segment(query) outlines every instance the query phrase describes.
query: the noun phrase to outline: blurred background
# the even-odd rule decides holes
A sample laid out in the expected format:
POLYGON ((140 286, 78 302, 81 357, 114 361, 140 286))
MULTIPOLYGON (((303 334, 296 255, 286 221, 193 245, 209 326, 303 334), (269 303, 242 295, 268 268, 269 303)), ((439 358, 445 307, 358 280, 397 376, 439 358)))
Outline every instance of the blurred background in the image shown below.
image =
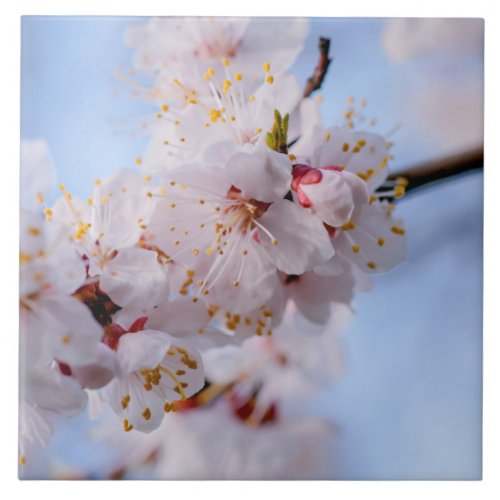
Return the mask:
MULTIPOLYGON (((477 479, 481 478, 483 175, 474 173, 414 192, 398 202, 398 214, 405 220, 410 261, 384 275, 375 277, 373 290, 354 299, 355 314, 342 338, 345 369, 336 384, 320 393, 310 411, 332 419, 339 429, 331 452, 335 463, 327 477, 346 479, 477 479)), ((291 71, 304 83, 316 63, 318 36, 331 37, 334 60, 320 93, 324 98, 322 109, 325 125, 334 124, 350 96, 367 99, 366 117, 377 119, 377 131, 386 135, 395 128, 392 169, 397 170, 482 145, 483 133, 483 20, 473 19, 411 20, 407 19, 312 19, 309 39, 291 71)), ((28 139, 45 138, 50 148, 59 178, 74 195, 86 197, 94 179, 134 165, 134 159, 142 153, 148 138, 138 132, 142 117, 151 111, 151 106, 130 97, 130 90, 113 76, 116 70, 130 67, 133 52, 123 44, 124 29, 146 19, 110 17, 24 17, 22 21, 22 71, 21 136, 28 139)), ((105 446, 86 442, 86 417, 67 421, 53 439, 47 455, 71 467, 96 471, 107 458, 105 446)))

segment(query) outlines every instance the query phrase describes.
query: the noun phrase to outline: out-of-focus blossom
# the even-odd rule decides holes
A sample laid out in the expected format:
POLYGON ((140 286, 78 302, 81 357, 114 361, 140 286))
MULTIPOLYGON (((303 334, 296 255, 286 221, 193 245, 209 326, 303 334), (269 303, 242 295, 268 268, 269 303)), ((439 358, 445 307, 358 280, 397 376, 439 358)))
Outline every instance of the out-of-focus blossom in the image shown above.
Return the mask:
POLYGON ((20 167, 21 179, 20 206, 25 210, 29 210, 34 212, 40 209, 46 198, 54 188, 55 182, 55 172, 53 163, 47 143, 41 139, 32 140, 22 139, 20 153, 20 167))
POLYGON ((401 63, 413 58, 439 52, 455 54, 460 57, 482 55, 484 44, 484 22, 480 19, 419 18, 397 18, 388 20, 384 30, 383 39, 384 47, 388 55, 394 62, 401 63))
POLYGON ((386 23, 383 35, 383 41, 386 53, 393 62, 414 68, 408 88, 405 105, 412 120, 406 118, 405 127, 410 128, 414 122, 415 129, 411 133, 418 131, 423 146, 433 150, 436 155, 444 155, 480 146, 483 141, 483 86, 484 21, 480 19, 391 19, 386 23))
POLYGON ((327 477, 332 466, 329 450, 335 431, 331 422, 318 418, 286 419, 277 424, 272 423, 258 427, 250 426, 230 416, 225 405, 219 405, 204 411, 174 415, 170 423, 171 432, 167 435, 163 453, 159 455, 158 462, 154 469, 157 477, 168 479, 275 479, 317 479, 327 477))
POLYGON ((229 346, 209 351, 204 355, 207 377, 213 383, 232 386, 232 391, 239 400, 247 401, 255 396, 257 405, 254 416, 259 421, 271 405, 286 401, 303 400, 314 395, 319 385, 330 383, 340 371, 341 360, 338 336, 350 316, 349 307, 338 304, 333 307, 333 313, 327 328, 319 328, 303 320, 299 323, 294 322, 293 306, 290 306, 284 321, 274 332, 272 337, 256 337, 246 340, 241 347, 229 346))
POLYGON ((262 64, 269 60, 278 74, 287 70, 301 51, 309 29, 308 22, 302 19, 283 21, 273 20, 268 29, 263 29, 263 21, 244 18, 176 18, 154 18, 145 23, 129 28, 126 37, 127 44, 136 50, 134 65, 137 70, 148 73, 156 79, 153 88, 145 91, 145 95, 158 101, 186 103, 186 98, 207 94, 207 88, 204 84, 203 74, 210 70, 229 74, 225 69, 229 63, 236 74, 246 74, 246 81, 252 89, 261 74, 262 64))
POLYGON ((96 180, 93 195, 86 203, 75 198, 61 186, 64 195, 59 198, 47 214, 49 219, 64 224, 71 229, 73 239, 76 243, 80 253, 87 260, 89 277, 98 277, 100 281, 100 288, 109 295, 114 302, 120 306, 156 303, 165 294, 166 284, 165 272, 154 251, 141 247, 140 239, 148 223, 156 202, 148 182, 138 173, 130 171, 121 171, 104 181, 96 180))

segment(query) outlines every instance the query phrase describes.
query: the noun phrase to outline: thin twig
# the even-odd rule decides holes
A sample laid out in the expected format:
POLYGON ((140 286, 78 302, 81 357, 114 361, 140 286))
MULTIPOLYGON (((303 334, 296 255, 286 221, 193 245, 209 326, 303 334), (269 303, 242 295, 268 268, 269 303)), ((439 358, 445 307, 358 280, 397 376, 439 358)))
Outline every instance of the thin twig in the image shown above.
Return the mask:
POLYGON ((483 169, 484 157, 483 152, 483 148, 479 147, 460 154, 432 161, 396 172, 389 176, 389 180, 395 180, 400 177, 404 177, 407 181, 406 192, 412 191, 425 186, 431 185, 440 181, 472 171, 483 169))
POLYGON ((308 97, 315 91, 320 89, 332 59, 329 55, 330 45, 330 39, 326 38, 320 37, 318 45, 319 53, 319 59, 312 76, 307 81, 303 94, 304 98, 308 97))

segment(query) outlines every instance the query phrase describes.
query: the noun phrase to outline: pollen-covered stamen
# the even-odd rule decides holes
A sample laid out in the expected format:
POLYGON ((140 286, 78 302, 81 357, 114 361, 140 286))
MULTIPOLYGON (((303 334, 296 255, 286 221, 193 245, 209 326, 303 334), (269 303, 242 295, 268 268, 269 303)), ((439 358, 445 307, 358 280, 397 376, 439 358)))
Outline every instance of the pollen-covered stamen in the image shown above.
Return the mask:
POLYGON ((403 177, 399 177, 392 181, 385 181, 375 193, 371 195, 370 200, 370 204, 380 199, 397 199, 401 198, 405 195, 408 184, 408 180, 403 177))
POLYGON ((366 123, 371 126, 375 124, 375 120, 367 120, 367 119, 363 111, 367 103, 366 99, 360 99, 357 103, 355 98, 351 96, 347 101, 347 106, 343 114, 336 122, 343 122, 342 124, 350 129, 354 129, 358 126, 366 123))

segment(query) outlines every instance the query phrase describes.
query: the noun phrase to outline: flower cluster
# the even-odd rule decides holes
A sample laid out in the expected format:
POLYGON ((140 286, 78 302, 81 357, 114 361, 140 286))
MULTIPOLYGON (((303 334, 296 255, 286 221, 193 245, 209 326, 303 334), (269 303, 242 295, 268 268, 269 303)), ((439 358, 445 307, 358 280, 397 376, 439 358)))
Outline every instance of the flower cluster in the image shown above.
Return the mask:
MULTIPOLYGON (((89 399, 91 408, 106 405, 120 418, 122 430, 147 433, 163 428, 165 414, 203 405, 217 396, 216 414, 226 407, 242 422, 256 428, 278 420, 285 399, 304 398, 320 384, 333 378, 338 368, 338 345, 330 323, 347 312, 355 291, 367 289, 368 275, 389 270, 405 259, 404 228, 394 216, 392 200, 404 195, 404 180, 387 182, 390 144, 379 134, 360 128, 364 103, 350 103, 338 126, 324 128, 317 100, 304 96, 297 78, 287 72, 304 45, 309 25, 300 19, 265 28, 260 21, 241 19, 154 19, 129 29, 126 42, 135 49, 134 72, 146 73, 152 83, 147 87, 126 80, 156 108, 148 122, 150 141, 135 170, 120 170, 109 178, 96 181, 87 201, 76 198, 61 184, 61 195, 50 207, 46 201, 56 181, 47 147, 40 141, 27 141, 22 144, 21 271, 21 463, 26 463, 31 445, 45 445, 51 435, 53 415, 73 416, 82 411, 89 399), (307 326, 299 329, 290 317, 307 319, 307 326)), ((283 437, 301 425, 288 422, 283 437)))

